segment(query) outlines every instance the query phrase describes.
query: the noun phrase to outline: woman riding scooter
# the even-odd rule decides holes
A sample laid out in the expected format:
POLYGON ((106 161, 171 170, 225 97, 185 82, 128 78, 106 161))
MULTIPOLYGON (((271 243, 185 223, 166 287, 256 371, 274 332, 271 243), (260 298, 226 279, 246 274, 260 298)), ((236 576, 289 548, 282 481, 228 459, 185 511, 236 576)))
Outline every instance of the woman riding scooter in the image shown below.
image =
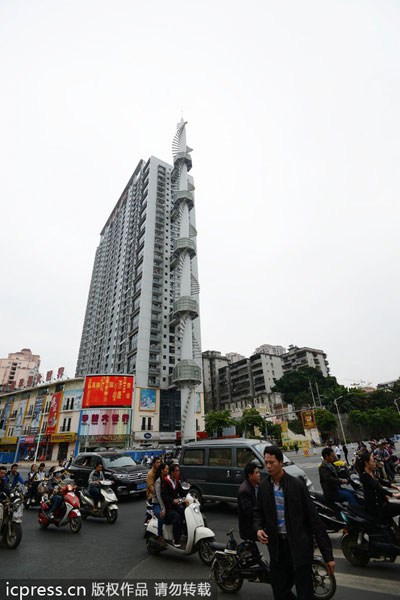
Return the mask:
POLYGON ((173 524, 173 534, 174 538, 173 545, 178 548, 181 548, 180 539, 182 532, 184 517, 184 507, 180 505, 180 498, 185 496, 185 493, 179 481, 180 473, 179 465, 175 463, 169 463, 169 473, 161 484, 161 497, 165 505, 166 513, 164 520, 165 524, 173 524))

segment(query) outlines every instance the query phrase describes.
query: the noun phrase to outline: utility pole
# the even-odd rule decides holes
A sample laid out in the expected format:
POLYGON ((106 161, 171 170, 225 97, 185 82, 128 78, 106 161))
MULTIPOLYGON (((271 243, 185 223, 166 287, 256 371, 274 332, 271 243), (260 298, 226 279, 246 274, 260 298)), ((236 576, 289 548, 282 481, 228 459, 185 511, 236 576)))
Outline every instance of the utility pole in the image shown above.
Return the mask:
POLYGON ((321 398, 318 385, 317 381, 316 380, 315 384, 320 407, 322 408, 322 405, 321 398))
POLYGON ((335 401, 333 401, 336 407, 340 425, 342 433, 342 438, 345 443, 346 443, 346 440, 344 432, 341 418, 338 406, 337 400, 338 400, 344 396, 340 396, 337 398, 333 400, 335 401))
POLYGON ((398 403, 399 398, 397 398, 393 400, 394 403, 396 407, 399 414, 400 416, 400 411, 398 403))
POLYGON ((316 408, 315 398, 314 395, 311 382, 309 379, 309 385, 313 401, 313 408, 316 408))

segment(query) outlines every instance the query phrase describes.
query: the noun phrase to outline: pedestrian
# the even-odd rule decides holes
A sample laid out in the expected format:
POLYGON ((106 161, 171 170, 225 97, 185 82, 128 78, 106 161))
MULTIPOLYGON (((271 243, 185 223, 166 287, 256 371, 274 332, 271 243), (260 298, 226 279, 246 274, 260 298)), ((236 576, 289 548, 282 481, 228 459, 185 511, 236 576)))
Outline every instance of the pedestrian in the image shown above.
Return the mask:
POLYGON ((258 486, 260 482, 261 476, 259 469, 254 463, 250 462, 244 468, 245 479, 240 486, 238 494, 238 510, 239 530, 241 538, 245 540, 250 540, 257 541, 257 535, 254 526, 254 513, 257 503, 258 486))
POLYGON ((155 482, 161 463, 160 457, 156 457, 153 461, 151 468, 147 474, 146 481, 146 500, 151 504, 154 492, 154 486, 155 482))
MULTIPOLYGON (((165 478, 169 472, 169 467, 166 463, 162 463, 158 462, 159 467, 156 473, 155 480, 153 488, 153 492, 151 501, 154 514, 158 517, 158 540, 161 545, 165 546, 165 540, 162 535, 164 520, 165 515, 166 517, 166 508, 163 500, 161 496, 161 486, 165 478)), ((153 464, 154 467, 154 461, 153 464)))
POLYGON ((341 458, 341 451, 340 446, 341 445, 337 444, 336 445, 334 448, 334 452, 337 458, 337 460, 340 460, 341 458))
POLYGON ((312 564, 314 548, 314 536, 321 551, 329 573, 333 574, 335 566, 330 540, 312 502, 308 491, 303 481, 286 473, 283 469, 283 455, 279 447, 267 446, 264 451, 265 464, 269 475, 259 485, 254 524, 259 542, 268 545, 270 560, 271 583, 275 600, 287 600, 294 597, 290 590, 295 583, 298 600, 309 600, 313 598, 313 581, 312 564))
POLYGON ((344 442, 342 445, 342 448, 347 465, 349 465, 348 458, 348 451, 347 447, 344 442))
POLYGON ((314 441, 312 438, 311 443, 313 450, 313 455, 316 455, 316 444, 315 439, 314 441))
POLYGON ((299 448, 297 442, 295 442, 294 447, 296 454, 297 456, 299 448))

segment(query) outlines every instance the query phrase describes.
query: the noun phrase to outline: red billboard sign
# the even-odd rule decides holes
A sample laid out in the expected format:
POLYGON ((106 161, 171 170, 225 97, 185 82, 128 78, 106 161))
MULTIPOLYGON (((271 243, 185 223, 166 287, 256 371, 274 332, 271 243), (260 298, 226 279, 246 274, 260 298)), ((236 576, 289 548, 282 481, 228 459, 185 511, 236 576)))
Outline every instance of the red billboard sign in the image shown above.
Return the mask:
POLYGON ((60 408, 61 404, 62 392, 59 392, 52 395, 47 425, 46 434, 52 434, 56 432, 57 425, 58 421, 60 408))
POLYGON ((82 408, 109 406, 115 407, 120 406, 131 407, 132 403, 134 380, 133 376, 104 375, 106 376, 86 376, 85 385, 82 408))

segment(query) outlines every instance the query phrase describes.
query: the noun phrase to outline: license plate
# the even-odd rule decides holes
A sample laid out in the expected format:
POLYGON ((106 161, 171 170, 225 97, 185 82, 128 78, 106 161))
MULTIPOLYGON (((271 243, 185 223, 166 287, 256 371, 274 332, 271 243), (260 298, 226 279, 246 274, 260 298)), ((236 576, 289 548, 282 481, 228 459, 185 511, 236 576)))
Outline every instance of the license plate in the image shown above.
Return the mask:
POLYGON ((142 489, 146 487, 146 483, 140 483, 136 485, 137 490, 138 489, 142 489))

